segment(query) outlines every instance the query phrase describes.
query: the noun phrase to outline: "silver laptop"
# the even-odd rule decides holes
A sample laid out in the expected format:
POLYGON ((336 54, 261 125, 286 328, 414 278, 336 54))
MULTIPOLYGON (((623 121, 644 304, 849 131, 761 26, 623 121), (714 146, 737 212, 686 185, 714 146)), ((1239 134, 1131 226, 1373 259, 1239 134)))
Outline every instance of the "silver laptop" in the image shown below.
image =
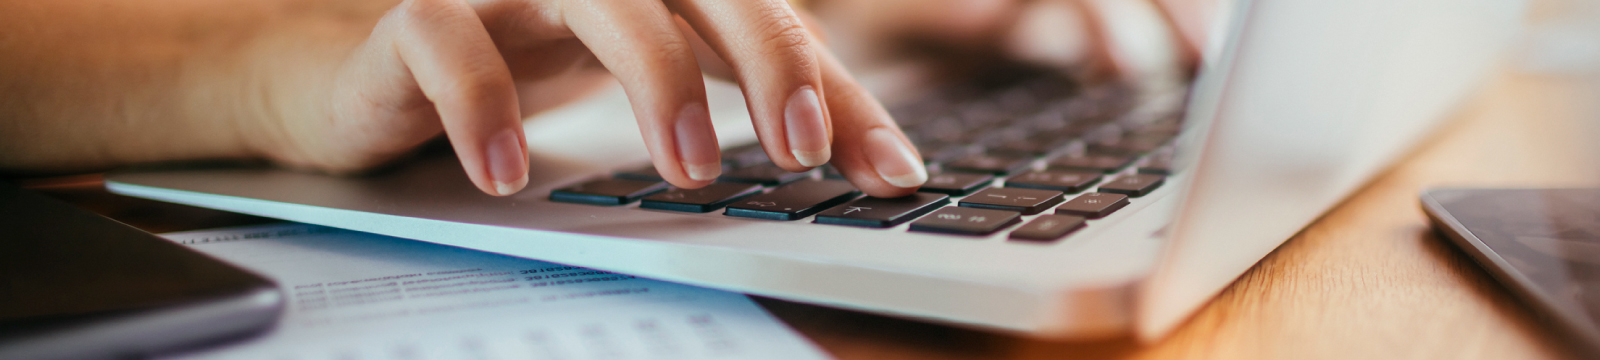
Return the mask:
MULTIPOLYGON (((687 191, 669 188, 647 167, 647 153, 630 134, 633 122, 619 91, 529 121, 533 171, 526 191, 501 199, 476 191, 450 155, 425 157, 367 177, 337 177, 262 168, 136 170, 109 175, 107 187, 121 194, 382 234, 777 298, 1041 337, 1160 336, 1283 242, 1404 153, 1480 82, 1517 28, 1523 5, 1515 0, 1350 0, 1340 1, 1243 0, 1233 3, 1194 85, 1142 93, 1115 86, 1085 86, 1046 75, 998 79, 989 84, 938 89, 889 106, 930 164, 931 181, 917 196, 899 199, 867 199, 823 168, 802 175, 773 170, 757 149, 727 148, 726 176, 713 190, 687 191)), ((724 145, 753 142, 737 91, 723 84, 709 93, 724 145)))

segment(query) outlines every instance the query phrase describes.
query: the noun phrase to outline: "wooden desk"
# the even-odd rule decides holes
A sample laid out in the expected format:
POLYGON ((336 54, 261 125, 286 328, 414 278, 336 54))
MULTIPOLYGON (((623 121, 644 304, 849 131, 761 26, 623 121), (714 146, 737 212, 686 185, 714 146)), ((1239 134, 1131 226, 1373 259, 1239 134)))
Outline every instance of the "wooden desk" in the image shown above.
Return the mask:
MULTIPOLYGON (((1411 155, 1266 258, 1166 340, 1146 346, 1125 338, 1071 343, 1037 341, 767 299, 760 302, 831 353, 843 359, 1045 359, 1365 359, 1388 358, 1470 359, 1550 359, 1566 354, 1528 312, 1462 254, 1434 234, 1418 206, 1417 195, 1425 187, 1445 185, 1539 187, 1600 185, 1600 147, 1592 146, 1600 136, 1590 127, 1599 112, 1579 110, 1596 95, 1563 80, 1508 74, 1496 78, 1447 125, 1411 155)), ((55 195, 154 233, 266 222, 272 220, 110 195, 99 189, 95 177, 48 189, 55 195)))

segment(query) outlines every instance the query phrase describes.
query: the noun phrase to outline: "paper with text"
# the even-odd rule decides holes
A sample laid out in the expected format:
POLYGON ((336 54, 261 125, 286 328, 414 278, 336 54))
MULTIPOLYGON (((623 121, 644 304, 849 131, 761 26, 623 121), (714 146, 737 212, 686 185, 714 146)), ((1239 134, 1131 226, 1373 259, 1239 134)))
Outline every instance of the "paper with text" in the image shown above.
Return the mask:
POLYGON ((287 224, 168 234, 164 237, 275 279, 288 297, 287 311, 275 329, 258 337, 171 358, 178 359, 813 359, 827 358, 819 349, 740 294, 372 234, 301 224, 287 224))

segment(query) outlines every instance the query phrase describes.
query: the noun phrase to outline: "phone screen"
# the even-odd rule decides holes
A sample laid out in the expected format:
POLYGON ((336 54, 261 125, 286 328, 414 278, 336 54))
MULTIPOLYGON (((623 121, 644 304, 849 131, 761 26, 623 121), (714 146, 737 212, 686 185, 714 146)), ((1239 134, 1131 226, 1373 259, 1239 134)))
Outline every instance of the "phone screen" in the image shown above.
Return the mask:
POLYGON ((1588 340, 1595 348, 1600 321, 1600 189, 1544 189, 1498 190, 1445 189, 1428 191, 1424 204, 1445 233, 1466 231, 1449 236, 1503 282, 1546 313, 1556 315, 1556 320, 1588 340))
POLYGON ((77 327, 92 326, 95 322, 129 315, 215 301, 275 287, 270 281, 156 236, 5 182, 0 181, 0 339, 26 337, 77 327))

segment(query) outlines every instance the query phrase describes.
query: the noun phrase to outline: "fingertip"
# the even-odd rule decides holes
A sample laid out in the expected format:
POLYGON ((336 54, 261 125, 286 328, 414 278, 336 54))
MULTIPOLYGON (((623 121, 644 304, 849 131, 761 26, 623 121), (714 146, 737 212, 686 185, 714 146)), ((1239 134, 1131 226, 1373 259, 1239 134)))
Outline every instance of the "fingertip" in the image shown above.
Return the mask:
POLYGON ((888 127, 879 127, 868 131, 863 139, 862 152, 875 171, 884 182, 897 187, 906 188, 915 188, 926 182, 928 176, 925 168, 921 160, 913 149, 908 145, 888 127))
POLYGON ((921 186, 928 180, 928 176, 924 168, 918 167, 913 172, 899 175, 888 175, 884 176, 884 180, 888 183, 895 186, 903 188, 916 188, 921 186))
POLYGON ((706 180, 678 177, 666 177, 665 179, 671 186, 682 189, 700 189, 713 183, 716 177, 706 180))
POLYGON ((528 158, 519 129, 512 128, 504 130, 490 138, 487 142, 484 158, 487 168, 488 179, 491 184, 490 195, 503 196, 508 196, 520 191, 528 184, 528 158))
POLYGON ((895 198, 910 195, 917 191, 917 187, 902 187, 880 186, 867 186, 860 189, 868 196, 883 198, 895 198))
POLYGON ((809 168, 813 168, 827 163, 831 158, 831 151, 828 147, 818 151, 807 151, 796 149, 791 150, 792 154, 801 165, 809 168))
POLYGON ((722 169, 720 163, 700 164, 693 164, 685 163, 683 165, 688 176, 692 180, 709 182, 715 180, 721 175, 722 169))
POLYGON ((501 196, 509 196, 521 191, 526 187, 528 180, 526 175, 518 180, 510 183, 499 181, 494 181, 494 188, 497 193, 490 195, 501 196))
POLYGON ((708 182, 714 180, 722 174, 720 148, 711 119, 705 105, 700 103, 691 103, 682 107, 674 121, 673 132, 675 151, 681 168, 688 179, 700 182, 708 182))

